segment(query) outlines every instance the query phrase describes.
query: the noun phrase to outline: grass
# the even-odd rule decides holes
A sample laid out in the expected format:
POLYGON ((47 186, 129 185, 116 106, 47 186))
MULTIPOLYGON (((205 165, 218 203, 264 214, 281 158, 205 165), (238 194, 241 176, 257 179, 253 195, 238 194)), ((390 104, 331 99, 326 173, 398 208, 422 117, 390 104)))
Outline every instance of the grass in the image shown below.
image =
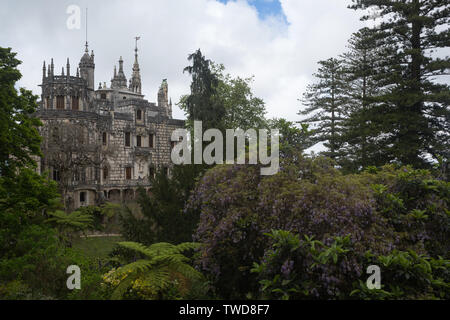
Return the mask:
POLYGON ((73 248, 80 250, 82 252, 88 256, 95 258, 106 258, 113 249, 116 243, 124 240, 119 236, 110 236, 106 237, 95 237, 87 238, 81 237, 73 241, 73 248))

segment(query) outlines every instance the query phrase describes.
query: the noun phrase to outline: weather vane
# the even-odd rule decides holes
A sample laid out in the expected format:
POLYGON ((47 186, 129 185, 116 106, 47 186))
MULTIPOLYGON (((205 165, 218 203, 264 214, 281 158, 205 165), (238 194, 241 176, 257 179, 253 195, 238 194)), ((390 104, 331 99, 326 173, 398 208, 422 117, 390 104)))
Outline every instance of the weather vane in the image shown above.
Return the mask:
POLYGON ((135 44, 136 42, 135 49, 137 52, 137 42, 140 38, 140 36, 136 36, 135 39, 135 44))

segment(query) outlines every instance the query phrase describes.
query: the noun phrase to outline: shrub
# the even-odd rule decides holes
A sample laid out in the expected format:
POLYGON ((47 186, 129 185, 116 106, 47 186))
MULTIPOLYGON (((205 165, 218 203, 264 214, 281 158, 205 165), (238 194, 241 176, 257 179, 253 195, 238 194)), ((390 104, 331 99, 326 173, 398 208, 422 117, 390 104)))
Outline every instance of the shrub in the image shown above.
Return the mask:
POLYGON ((270 245, 266 251, 260 263, 255 263, 252 271, 258 275, 260 289, 255 297, 273 299, 402 299, 448 299, 450 292, 450 281, 449 272, 450 260, 432 258, 418 254, 412 250, 406 251, 395 250, 387 255, 377 255, 368 251, 364 254, 357 254, 349 237, 336 237, 331 245, 327 246, 320 241, 305 236, 302 241, 298 235, 282 230, 274 230, 266 235, 270 238, 270 245), (381 289, 369 289, 366 284, 367 275, 364 271, 369 265, 376 265, 380 267, 381 273, 381 289))
MULTIPOLYGON (((257 276, 250 272, 253 262, 260 260, 268 249, 267 238, 263 235, 274 229, 284 230, 312 238, 326 246, 333 246, 337 240, 349 238, 355 258, 350 259, 346 268, 352 270, 345 273, 348 278, 344 283, 351 283, 363 270, 360 257, 368 250, 378 256, 391 254, 395 249, 406 251, 410 250, 437 259, 439 254, 447 259, 449 250, 449 184, 433 178, 428 171, 388 166, 377 171, 373 168, 361 174, 344 175, 334 168, 332 162, 325 158, 310 159, 299 157, 282 160, 279 173, 272 176, 260 176, 259 167, 246 165, 218 166, 208 171, 197 186, 189 201, 187 209, 200 211, 200 221, 193 240, 204 244, 197 262, 224 298, 241 298, 258 288, 257 276)), ((317 293, 320 297, 338 297, 344 288, 331 286, 317 293)), ((350 289, 345 286, 345 293, 350 289)))

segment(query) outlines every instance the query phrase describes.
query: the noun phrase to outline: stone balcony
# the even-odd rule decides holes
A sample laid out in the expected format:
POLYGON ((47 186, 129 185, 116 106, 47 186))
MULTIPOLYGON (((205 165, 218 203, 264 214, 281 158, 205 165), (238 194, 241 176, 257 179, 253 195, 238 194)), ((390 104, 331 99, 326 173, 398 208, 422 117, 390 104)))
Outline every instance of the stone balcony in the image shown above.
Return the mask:
POLYGON ((77 190, 84 189, 93 189, 100 190, 111 189, 115 188, 122 189, 141 187, 150 187, 151 185, 148 179, 132 179, 128 180, 108 180, 101 183, 95 180, 87 181, 72 181, 72 187, 77 190))

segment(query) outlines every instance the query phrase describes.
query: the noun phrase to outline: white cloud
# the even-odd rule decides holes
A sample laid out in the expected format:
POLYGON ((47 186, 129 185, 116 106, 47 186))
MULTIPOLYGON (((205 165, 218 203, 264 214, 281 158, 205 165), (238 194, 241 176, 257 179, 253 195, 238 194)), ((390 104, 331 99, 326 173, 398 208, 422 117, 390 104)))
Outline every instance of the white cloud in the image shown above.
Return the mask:
MULTIPOLYGON (((55 70, 58 74, 65 65, 66 57, 70 57, 73 73, 83 52, 84 36, 84 26, 79 30, 67 30, 66 25, 66 9, 69 4, 76 4, 83 8, 89 5, 89 49, 94 49, 96 66, 96 82, 109 82, 118 57, 123 55, 126 75, 130 77, 133 58, 134 36, 140 35, 140 60, 144 94, 151 101, 155 101, 158 87, 163 77, 169 80, 169 92, 175 103, 181 95, 189 92, 189 76, 181 72, 188 63, 187 56, 199 47, 209 59, 223 64, 232 75, 246 76, 255 75, 254 93, 266 101, 269 116, 285 117, 291 120, 299 120, 297 113, 300 106, 298 101, 308 82, 312 80, 311 74, 316 71, 316 62, 342 53, 351 34, 364 24, 359 21, 359 13, 347 9, 348 0, 280 0, 288 25, 281 16, 270 16, 261 21, 255 8, 243 0, 225 4, 212 0, 161 0, 143 1, 139 0, 123 1, 41 1, 25 2, 9 0, 0 0, 2 9, 0 16, 0 46, 12 47, 23 61, 21 68, 23 75, 20 85, 32 89, 36 94, 40 94, 39 83, 41 79, 42 61, 54 57, 55 70)), ((175 107, 174 117, 184 118, 183 112, 175 107)))

